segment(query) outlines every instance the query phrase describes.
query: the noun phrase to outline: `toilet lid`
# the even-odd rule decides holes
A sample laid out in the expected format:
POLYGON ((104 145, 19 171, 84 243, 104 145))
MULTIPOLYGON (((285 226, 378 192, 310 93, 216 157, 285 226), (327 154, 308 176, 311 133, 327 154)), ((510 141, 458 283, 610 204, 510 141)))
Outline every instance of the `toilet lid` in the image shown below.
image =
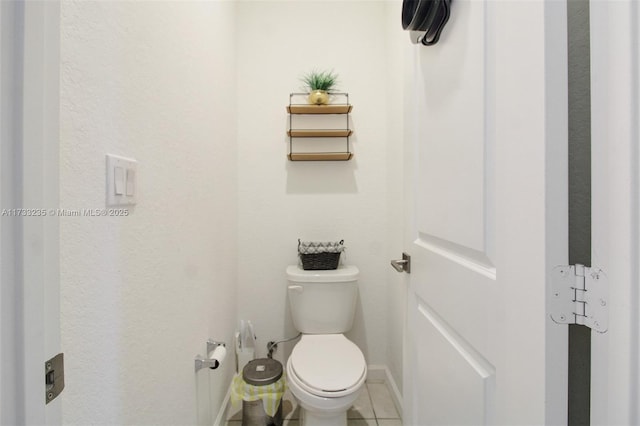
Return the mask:
POLYGON ((356 385, 362 378, 366 371, 366 365, 364 357, 359 348, 342 334, 333 334, 329 335, 304 335, 299 343, 295 345, 290 358, 291 366, 297 378, 311 388, 323 392, 338 392, 346 390, 356 385))

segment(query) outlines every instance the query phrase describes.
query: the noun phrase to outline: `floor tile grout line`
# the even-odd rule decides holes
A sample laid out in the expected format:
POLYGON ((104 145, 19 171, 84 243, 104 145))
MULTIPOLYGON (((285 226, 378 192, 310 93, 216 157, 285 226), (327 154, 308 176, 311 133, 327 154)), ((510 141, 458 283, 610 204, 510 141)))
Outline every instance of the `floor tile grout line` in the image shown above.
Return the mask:
MULTIPOLYGON (((367 388, 369 392, 369 395, 371 399, 373 409, 376 420, 380 419, 389 420, 398 420, 402 421, 401 415, 394 403, 392 398, 390 394, 390 391, 386 383, 382 383, 383 387, 387 390, 388 397, 384 399, 391 402, 395 413, 395 417, 389 417, 385 416, 383 417, 379 417, 376 409, 376 405, 373 399, 371 389, 367 388)), ((378 398, 378 402, 380 402, 379 400, 378 398)))
POLYGON ((368 382, 367 384, 366 382, 365 385, 367 389, 367 393, 372 409, 374 417, 375 423, 376 421, 376 426, 377 426, 378 422, 377 421, 377 416, 376 411, 374 406, 372 396, 371 398, 371 393, 368 382))

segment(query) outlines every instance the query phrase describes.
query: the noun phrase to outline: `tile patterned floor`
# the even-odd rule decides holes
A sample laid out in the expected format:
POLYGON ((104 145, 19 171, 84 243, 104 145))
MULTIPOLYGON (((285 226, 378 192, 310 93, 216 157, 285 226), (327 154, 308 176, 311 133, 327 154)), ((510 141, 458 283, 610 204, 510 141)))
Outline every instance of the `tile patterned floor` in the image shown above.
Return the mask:
MULTIPOLYGON (((391 395, 385 383, 371 383, 367 382, 365 387, 358 399, 348 411, 347 415, 348 419, 348 426, 402 426, 402 422, 391 395)), ((283 397, 283 410, 284 426, 299 426, 299 409, 295 400, 288 390, 283 397)), ((241 426, 241 407, 236 411, 230 410, 230 414, 227 426, 241 426)))

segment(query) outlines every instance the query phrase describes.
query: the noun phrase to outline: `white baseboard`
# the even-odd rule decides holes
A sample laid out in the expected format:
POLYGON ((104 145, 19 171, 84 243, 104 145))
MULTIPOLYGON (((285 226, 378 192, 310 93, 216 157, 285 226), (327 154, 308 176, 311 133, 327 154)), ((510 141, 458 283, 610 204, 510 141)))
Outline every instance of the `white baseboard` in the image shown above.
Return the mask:
POLYGON ((385 365, 368 365, 367 368, 367 382, 372 383, 385 383, 387 380, 387 374, 385 370, 387 369, 385 365))
POLYGON ((390 371, 386 365, 368 365, 367 381, 370 383, 385 383, 390 392, 397 410, 402 416, 403 410, 402 394, 395 381, 390 371))
POLYGON ((403 404, 402 393, 394 379, 389 369, 385 365, 386 381, 387 386, 389 389, 392 397, 397 410, 401 417, 403 417, 403 404))
POLYGON ((232 384, 230 384, 217 416, 213 423, 213 426, 225 426, 227 422, 228 410, 229 410, 231 393, 232 388, 232 384))

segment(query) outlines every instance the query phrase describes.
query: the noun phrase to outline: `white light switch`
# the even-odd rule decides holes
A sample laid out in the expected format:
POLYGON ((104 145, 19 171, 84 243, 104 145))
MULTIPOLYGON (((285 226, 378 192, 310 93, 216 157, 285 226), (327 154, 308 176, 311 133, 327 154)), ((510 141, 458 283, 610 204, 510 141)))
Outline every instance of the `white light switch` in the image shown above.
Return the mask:
POLYGON ((106 159, 106 204, 109 206, 120 206, 135 205, 137 201, 137 161, 133 159, 107 154, 106 159))
POLYGON ((116 166, 114 169, 114 195, 124 195, 125 175, 125 171, 123 167, 116 166))
POLYGON ((132 169, 127 169, 126 176, 126 195, 130 197, 135 195, 135 177, 136 171, 132 169))

